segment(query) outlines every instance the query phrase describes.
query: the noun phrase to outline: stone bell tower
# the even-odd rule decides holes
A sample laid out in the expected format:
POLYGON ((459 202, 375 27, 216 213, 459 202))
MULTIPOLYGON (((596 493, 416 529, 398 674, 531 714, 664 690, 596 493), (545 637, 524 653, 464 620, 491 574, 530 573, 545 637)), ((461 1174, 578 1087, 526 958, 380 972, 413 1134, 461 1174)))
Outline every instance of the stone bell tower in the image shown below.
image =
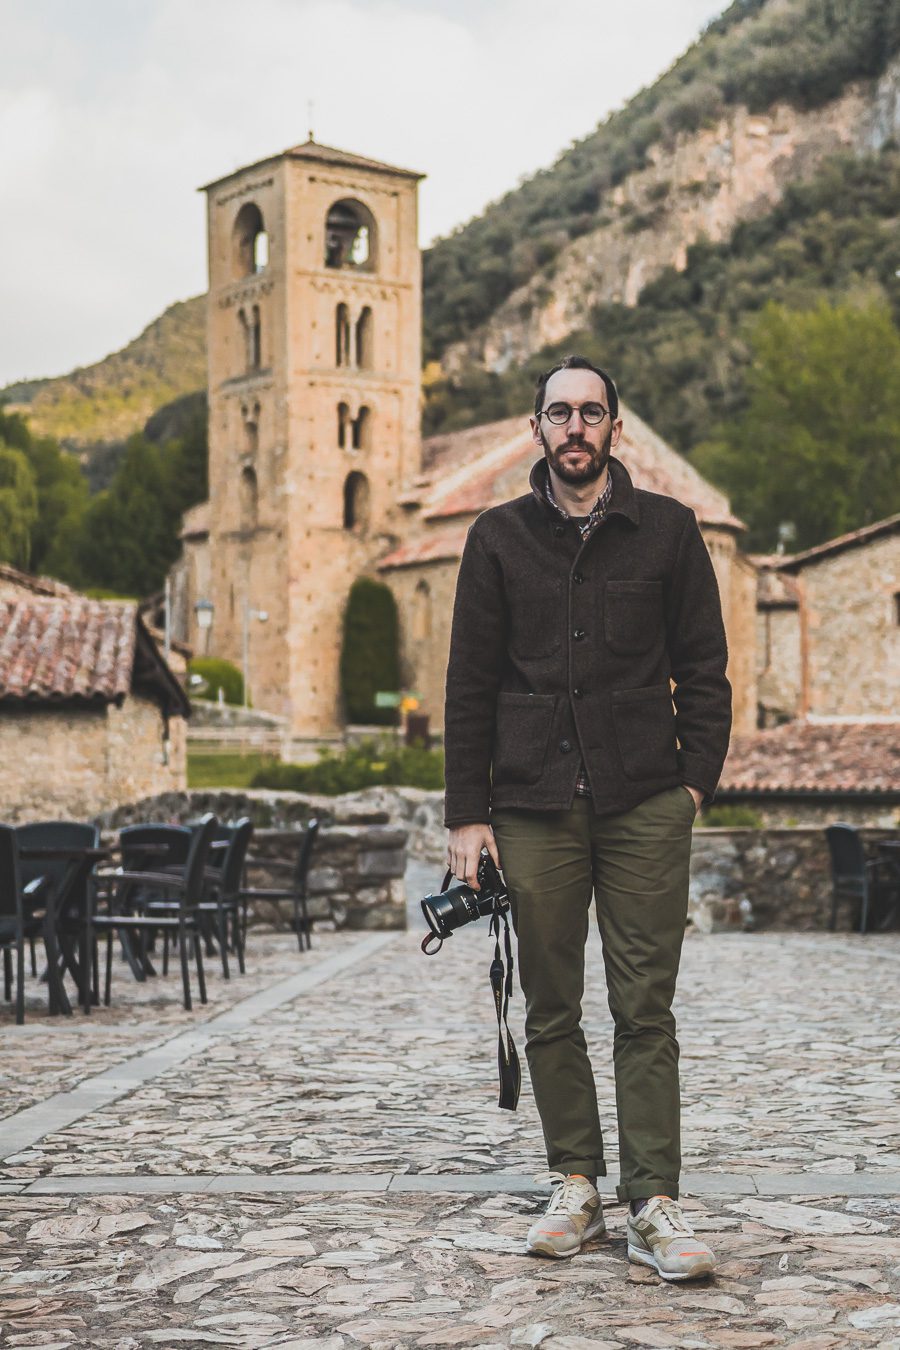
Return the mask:
POLYGON ((419 471, 421 273, 417 234, 417 189, 420 175, 309 142, 207 184, 209 264, 208 326, 210 598, 215 606, 208 652, 247 666, 253 706, 287 717, 291 738, 327 736, 341 729, 339 659, 342 614, 350 586, 394 540, 401 526, 398 496, 419 471))

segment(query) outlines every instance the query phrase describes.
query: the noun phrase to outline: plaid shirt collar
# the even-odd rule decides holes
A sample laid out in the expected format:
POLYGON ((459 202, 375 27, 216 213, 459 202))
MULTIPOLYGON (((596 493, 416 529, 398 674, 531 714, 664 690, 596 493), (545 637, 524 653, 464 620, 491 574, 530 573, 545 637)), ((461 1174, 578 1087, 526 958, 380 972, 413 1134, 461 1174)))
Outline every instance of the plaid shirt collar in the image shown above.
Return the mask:
POLYGON ((612 475, 608 472, 606 485, 588 514, 584 517, 570 517, 569 513, 557 502, 553 494, 551 477, 547 472, 545 488, 547 500, 563 519, 574 519, 584 539, 609 511, 612 499, 612 475))

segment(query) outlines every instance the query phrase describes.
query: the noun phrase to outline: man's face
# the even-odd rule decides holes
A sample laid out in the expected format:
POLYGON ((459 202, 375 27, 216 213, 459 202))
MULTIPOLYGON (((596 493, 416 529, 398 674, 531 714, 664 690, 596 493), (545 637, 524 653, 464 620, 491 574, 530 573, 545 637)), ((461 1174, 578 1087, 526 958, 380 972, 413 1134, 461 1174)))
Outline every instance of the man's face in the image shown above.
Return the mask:
MULTIPOLYGON (((587 426, 579 412, 573 411, 568 423, 560 425, 553 424, 546 415, 531 419, 533 438, 560 479, 574 486, 595 482, 600 478, 607 463, 612 449, 617 446, 621 432, 621 421, 612 422, 608 413, 598 425, 587 426)), ((564 369, 553 374, 547 384, 543 402, 544 410, 556 403, 565 403, 578 410, 586 403, 596 403, 608 410, 608 398, 604 381, 592 371, 581 369, 564 369)))

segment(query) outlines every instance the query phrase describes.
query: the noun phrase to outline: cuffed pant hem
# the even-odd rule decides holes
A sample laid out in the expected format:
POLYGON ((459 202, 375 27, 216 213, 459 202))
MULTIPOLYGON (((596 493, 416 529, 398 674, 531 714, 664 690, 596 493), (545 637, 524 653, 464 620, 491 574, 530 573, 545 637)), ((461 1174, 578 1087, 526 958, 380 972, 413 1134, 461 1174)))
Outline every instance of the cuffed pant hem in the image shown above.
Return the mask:
POLYGON ((654 1182, 630 1183, 616 1185, 616 1192, 618 1200, 625 1202, 642 1199, 648 1199, 657 1195, 665 1195, 677 1201, 679 1197, 679 1186, 677 1182, 659 1180, 654 1182))
POLYGON ((576 1174, 590 1177, 607 1176, 607 1169, 606 1162, 602 1159, 574 1159, 548 1165, 549 1169, 568 1175, 576 1174))

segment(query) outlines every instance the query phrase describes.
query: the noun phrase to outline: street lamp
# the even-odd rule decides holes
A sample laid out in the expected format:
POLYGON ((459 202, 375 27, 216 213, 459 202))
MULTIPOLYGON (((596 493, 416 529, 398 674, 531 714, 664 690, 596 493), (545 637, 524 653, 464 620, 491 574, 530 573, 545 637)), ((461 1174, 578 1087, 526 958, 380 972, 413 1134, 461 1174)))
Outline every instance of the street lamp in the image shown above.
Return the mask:
POLYGON ((242 671, 243 675, 243 705, 246 710, 249 706, 249 645, 250 623, 251 619, 255 619, 261 623, 267 622, 269 617, 268 611, 257 609, 251 607, 248 599, 244 600, 243 615, 242 671))
POLYGON ((207 599, 201 598, 196 601, 194 608, 197 626, 204 634, 204 656, 208 655, 209 637, 209 631, 212 625, 215 605, 207 599))

